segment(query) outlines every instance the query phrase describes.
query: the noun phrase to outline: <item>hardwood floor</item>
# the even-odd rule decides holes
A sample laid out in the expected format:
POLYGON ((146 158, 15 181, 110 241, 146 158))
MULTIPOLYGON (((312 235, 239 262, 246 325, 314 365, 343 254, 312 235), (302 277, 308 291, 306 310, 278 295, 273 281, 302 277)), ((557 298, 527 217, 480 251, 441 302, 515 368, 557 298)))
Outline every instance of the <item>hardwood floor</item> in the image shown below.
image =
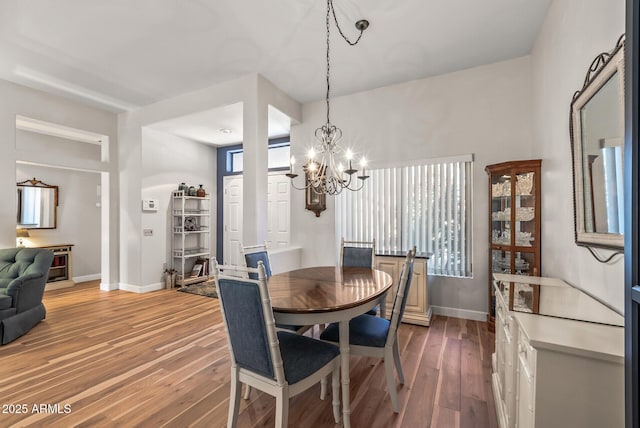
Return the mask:
MULTIPOLYGON (((110 427, 114 426, 177 427, 222 427, 226 425, 229 391, 229 353, 217 299, 165 290, 140 295, 123 291, 101 292, 96 281, 66 289, 45 292, 47 319, 13 343, 0 347, 0 426, 110 427)), ((494 337, 481 322, 436 316, 430 328, 403 324, 399 330, 402 362, 405 375, 405 386, 397 385, 401 412, 394 415, 386 388, 383 364, 380 360, 351 356, 352 427, 497 427, 490 377, 494 337)), ((290 401, 290 427, 334 427, 330 398, 320 401, 317 385, 290 401)), ((275 399, 254 390, 249 401, 242 400, 239 427, 273 427, 275 399)))

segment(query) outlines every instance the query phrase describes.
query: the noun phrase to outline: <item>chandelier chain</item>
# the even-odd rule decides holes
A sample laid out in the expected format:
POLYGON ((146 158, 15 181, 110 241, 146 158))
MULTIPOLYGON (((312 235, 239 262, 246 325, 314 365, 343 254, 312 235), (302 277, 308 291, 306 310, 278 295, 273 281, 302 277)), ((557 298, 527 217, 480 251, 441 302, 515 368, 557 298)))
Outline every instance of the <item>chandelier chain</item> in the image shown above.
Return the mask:
POLYGON ((326 108, 327 124, 331 123, 330 122, 330 101, 329 103, 330 95, 330 11, 332 8, 332 0, 327 0, 326 28, 327 35, 326 46, 326 66, 327 64, 326 73, 326 82, 327 86, 326 97, 326 108))
POLYGON ((310 148, 308 162, 302 167, 305 174, 305 182, 304 187, 297 187, 293 181, 298 175, 294 171, 295 158, 291 155, 290 172, 285 175, 291 179, 291 185, 297 189, 309 191, 319 195, 338 195, 344 190, 357 191, 363 188, 365 180, 370 177, 365 174, 365 160, 363 156, 361 163, 362 172, 358 174, 358 170, 353 168, 351 151, 347 150, 345 157, 347 161, 346 168, 342 163, 338 163, 336 157, 342 150, 338 143, 342 137, 342 130, 330 123, 330 96, 331 92, 330 81, 331 66, 330 61, 330 36, 331 20, 333 19, 341 37, 351 46, 356 45, 360 40, 364 31, 368 28, 369 24, 367 20, 361 19, 355 23, 356 28, 360 33, 355 41, 351 41, 343 32, 340 27, 332 0, 327 0, 327 8, 325 20, 326 32, 326 123, 315 130, 316 144, 310 148), (319 155, 318 160, 314 158, 319 155))
POLYGON ((351 41, 343 32, 339 24, 333 4, 333 0, 327 0, 326 28, 327 38, 326 45, 327 43, 326 56, 327 70, 326 77, 327 89, 326 96, 327 118, 327 124, 330 124, 330 105, 329 101, 330 97, 330 21, 332 16, 339 33, 344 40, 351 46, 355 46, 360 41, 366 27, 359 27, 359 35, 355 41, 351 41))
POLYGON ((366 27, 360 29, 360 32, 356 40, 352 42, 343 32, 339 24, 333 4, 332 0, 328 0, 328 10, 330 7, 334 20, 334 21, 339 32, 343 39, 351 46, 355 46, 360 40, 366 27))

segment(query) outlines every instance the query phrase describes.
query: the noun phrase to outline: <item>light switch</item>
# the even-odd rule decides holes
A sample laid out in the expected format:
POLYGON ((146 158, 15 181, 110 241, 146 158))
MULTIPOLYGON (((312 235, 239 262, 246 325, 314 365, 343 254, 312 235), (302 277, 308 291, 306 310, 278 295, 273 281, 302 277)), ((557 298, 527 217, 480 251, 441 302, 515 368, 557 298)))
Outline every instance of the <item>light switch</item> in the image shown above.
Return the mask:
POLYGON ((153 236, 153 229, 143 229, 143 236, 153 236))

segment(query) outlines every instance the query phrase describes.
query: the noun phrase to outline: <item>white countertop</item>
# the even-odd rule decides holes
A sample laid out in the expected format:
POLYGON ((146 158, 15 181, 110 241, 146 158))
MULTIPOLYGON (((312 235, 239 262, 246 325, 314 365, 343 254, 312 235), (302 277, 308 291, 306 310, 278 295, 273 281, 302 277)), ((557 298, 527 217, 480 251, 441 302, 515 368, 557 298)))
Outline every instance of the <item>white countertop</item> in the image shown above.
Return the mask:
POLYGON ((518 312, 511 312, 532 346, 538 349, 545 349, 609 361, 620 364, 624 364, 624 328, 620 327, 558 318, 518 312))
POLYGON ((588 295, 573 287, 546 287, 542 286, 540 294, 540 305, 539 310, 540 314, 585 321, 596 323, 611 324, 609 325, 624 327, 624 318, 620 315, 588 295))
MULTIPOLYGON (((500 281, 525 283, 540 285, 540 314, 513 311, 509 311, 533 347, 537 349, 543 349, 607 361, 618 364, 624 364, 624 318, 606 306, 579 290, 558 279, 550 278, 500 274, 495 273, 493 278, 500 281), (616 325, 606 325, 597 322, 602 322, 616 325)), ((508 298, 501 294, 497 286, 494 287, 499 304, 508 307, 508 298)))
POLYGON ((620 326, 624 326, 624 317, 582 291, 570 285, 559 279, 554 278, 516 275, 493 273, 494 279, 499 281, 538 285, 540 286, 540 293, 539 314, 562 318, 620 326))

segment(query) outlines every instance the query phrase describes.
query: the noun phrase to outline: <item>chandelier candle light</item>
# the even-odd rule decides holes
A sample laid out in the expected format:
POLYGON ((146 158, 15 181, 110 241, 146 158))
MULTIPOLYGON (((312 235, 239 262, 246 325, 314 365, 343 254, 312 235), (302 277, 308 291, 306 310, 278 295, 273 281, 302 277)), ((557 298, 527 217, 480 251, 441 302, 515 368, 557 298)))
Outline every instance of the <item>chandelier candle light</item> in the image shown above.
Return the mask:
POLYGON ((360 32, 356 40, 352 42, 343 33, 338 22, 332 0, 327 0, 326 27, 326 87, 326 124, 315 130, 316 143, 308 152, 308 159, 303 168, 306 174, 306 182, 304 187, 297 187, 292 181, 299 175, 294 172, 296 160, 292 155, 290 159, 290 171, 286 176, 290 178, 293 187, 299 190, 311 188, 317 194, 338 195, 344 188, 355 192, 363 188, 364 182, 368 177, 365 172, 366 161, 364 157, 360 161, 362 172, 357 177, 361 182, 352 181, 353 176, 359 172, 352 166, 353 153, 347 149, 344 155, 345 165, 336 159, 343 150, 338 143, 342 136, 342 131, 330 122, 330 22, 332 17, 341 36, 350 46, 356 45, 360 40, 364 31, 368 28, 369 24, 368 20, 360 20, 355 23, 356 29, 360 32))

